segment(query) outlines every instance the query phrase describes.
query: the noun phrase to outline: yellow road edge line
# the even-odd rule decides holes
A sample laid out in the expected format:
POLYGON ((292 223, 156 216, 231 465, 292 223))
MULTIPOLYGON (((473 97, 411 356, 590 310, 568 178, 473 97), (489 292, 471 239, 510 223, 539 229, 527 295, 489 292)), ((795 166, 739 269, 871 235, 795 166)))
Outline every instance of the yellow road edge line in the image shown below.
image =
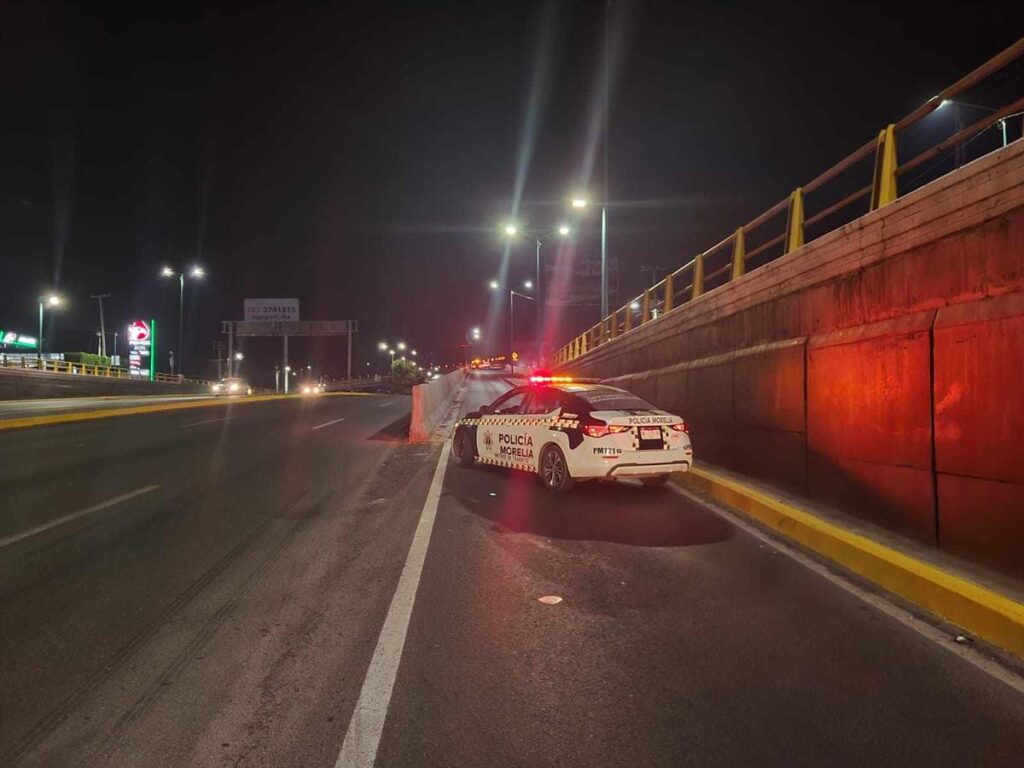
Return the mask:
POLYGON ((967 631, 1020 657, 1024 657, 1024 605, 992 590, 887 546, 865 536, 852 532, 734 480, 700 468, 694 468, 680 478, 681 484, 706 493, 800 544, 967 631))
MULTIPOLYGON (((0 431, 86 421, 132 415, 236 404, 252 404, 271 401, 302 399, 304 395, 293 395, 273 395, 251 396, 237 399, 227 398, 211 398, 200 400, 124 407, 71 412, 13 419, 0 420, 0 431)), ((340 395, 368 396, 374 393, 350 392, 333 392, 321 394, 340 395)))

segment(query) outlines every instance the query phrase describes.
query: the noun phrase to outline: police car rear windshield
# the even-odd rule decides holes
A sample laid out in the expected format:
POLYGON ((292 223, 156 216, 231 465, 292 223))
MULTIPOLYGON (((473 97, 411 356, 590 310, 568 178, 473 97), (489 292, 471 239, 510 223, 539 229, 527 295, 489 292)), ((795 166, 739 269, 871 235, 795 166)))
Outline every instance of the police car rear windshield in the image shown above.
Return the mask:
POLYGON ((593 387, 579 390, 572 393, 584 400, 595 410, 601 411, 610 410, 633 411, 643 411, 658 410, 655 406, 634 395, 622 390, 606 387, 593 387))

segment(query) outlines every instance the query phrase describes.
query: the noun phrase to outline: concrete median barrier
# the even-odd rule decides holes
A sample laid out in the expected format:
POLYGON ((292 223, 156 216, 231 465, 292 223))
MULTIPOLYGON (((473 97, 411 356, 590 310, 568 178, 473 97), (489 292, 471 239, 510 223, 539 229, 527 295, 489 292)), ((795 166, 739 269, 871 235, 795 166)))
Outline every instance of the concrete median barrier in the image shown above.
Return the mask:
POLYGON ((409 438, 411 442, 429 442, 465 385, 468 375, 466 369, 460 369, 426 383, 412 387, 412 406, 409 438))

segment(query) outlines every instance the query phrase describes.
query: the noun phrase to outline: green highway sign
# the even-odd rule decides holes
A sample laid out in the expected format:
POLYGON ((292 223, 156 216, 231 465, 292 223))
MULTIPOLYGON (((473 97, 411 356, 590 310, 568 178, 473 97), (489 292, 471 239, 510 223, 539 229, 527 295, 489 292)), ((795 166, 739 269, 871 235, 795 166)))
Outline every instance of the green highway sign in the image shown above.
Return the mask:
POLYGON ((4 346, 25 349, 36 349, 38 345, 37 338, 23 334, 19 334, 13 331, 9 331, 0 329, 0 346, 4 346))

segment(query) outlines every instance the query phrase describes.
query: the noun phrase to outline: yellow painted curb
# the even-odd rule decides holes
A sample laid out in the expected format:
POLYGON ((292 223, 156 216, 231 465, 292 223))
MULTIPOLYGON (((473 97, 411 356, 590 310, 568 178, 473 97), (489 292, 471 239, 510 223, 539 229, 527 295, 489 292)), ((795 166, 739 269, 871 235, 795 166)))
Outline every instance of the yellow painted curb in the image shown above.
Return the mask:
MULTIPOLYGON (((213 398, 181 402, 177 402, 73 412, 0 420, 0 431, 94 420, 124 416, 215 406, 250 404, 272 401, 303 399, 302 394, 290 395, 269 395, 247 396, 243 398, 213 398)), ((344 396, 369 396, 375 393, 349 392, 332 392, 319 395, 344 396)))
POLYGON ((761 523, 895 594, 964 629, 969 633, 1024 658, 1024 605, 996 592, 917 559, 862 535, 850 531, 736 481, 700 468, 694 468, 679 479, 681 485, 707 494, 757 520, 761 523))

